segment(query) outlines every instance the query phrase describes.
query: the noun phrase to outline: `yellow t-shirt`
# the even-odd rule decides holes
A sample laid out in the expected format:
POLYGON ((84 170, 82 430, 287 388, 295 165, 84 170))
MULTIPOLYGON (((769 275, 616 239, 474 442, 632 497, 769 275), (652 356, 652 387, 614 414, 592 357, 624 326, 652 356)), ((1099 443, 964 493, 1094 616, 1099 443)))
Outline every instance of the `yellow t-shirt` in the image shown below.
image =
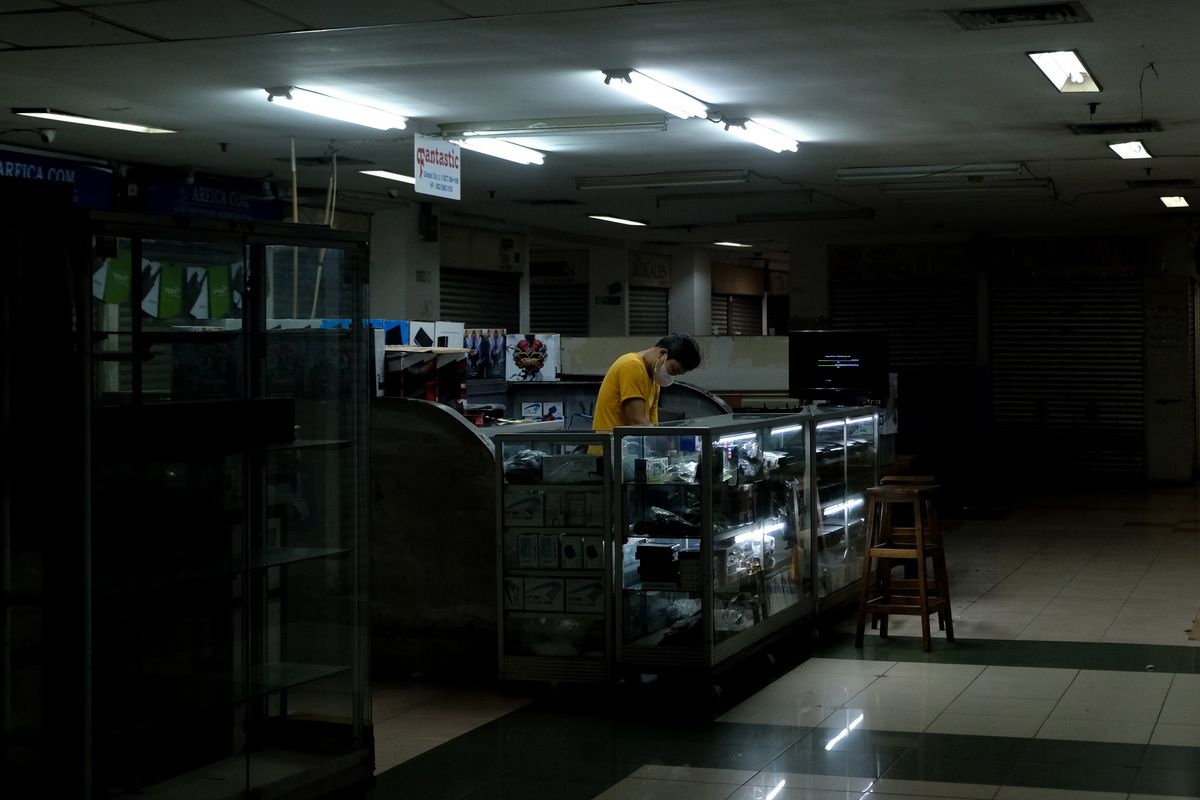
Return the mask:
POLYGON ((609 431, 618 426, 629 424, 621 404, 627 399, 640 398, 645 401, 648 420, 658 423, 658 405, 660 388, 649 375, 641 355, 637 353, 627 353, 616 360, 605 375, 598 393, 593 418, 593 430, 609 431))

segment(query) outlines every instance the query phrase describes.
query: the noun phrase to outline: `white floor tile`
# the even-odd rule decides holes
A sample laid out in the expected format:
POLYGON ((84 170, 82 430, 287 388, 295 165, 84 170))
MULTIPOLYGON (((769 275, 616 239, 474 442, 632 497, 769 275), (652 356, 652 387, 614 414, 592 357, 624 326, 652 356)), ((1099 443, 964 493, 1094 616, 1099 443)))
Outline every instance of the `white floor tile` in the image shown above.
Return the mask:
POLYGON ((1200 708, 1200 674, 1175 674, 1165 702, 1166 707, 1177 706, 1191 706, 1200 708))
POLYGON ((1000 787, 995 785, 905 780, 899 780, 880 778, 874 782, 867 800, 872 800, 876 794, 883 795, 878 800, 886 800, 895 795, 908 795, 922 797, 953 798, 969 798, 973 800, 991 800, 1000 787))
POLYGON ((794 674, 798 672, 818 674, 849 675, 861 675, 876 676, 884 674, 898 662, 891 661, 855 660, 845 659, 823 658, 812 658, 807 660, 789 674, 794 674))
POLYGON ((1045 719, 1055 707, 1056 701, 1052 699, 1020 698, 997 696, 982 690, 977 690, 972 686, 949 705, 945 713, 978 715, 1035 717, 1039 719, 1045 719))
POLYGON ((860 800, 862 793, 845 791, 790 787, 785 784, 781 786, 746 786, 739 789, 730 796, 729 800, 860 800))
POLYGON ((900 662, 887 671, 886 678, 912 678, 926 680, 941 681, 948 679, 959 681, 964 680, 970 681, 978 676, 986 669, 986 665, 935 663, 911 662, 900 662))
POLYGON ((1160 721, 1155 727, 1149 743, 1155 745, 1164 745, 1200 748, 1200 724, 1173 724, 1160 721))
POLYGON ((864 718, 857 724, 855 729, 885 731, 922 732, 937 718, 939 712, 931 710, 895 710, 861 709, 840 709, 822 721, 817 727, 824 729, 837 729, 848 728, 850 723, 860 715, 864 718), (842 713, 847 712, 848 716, 842 713))
POLYGON ((1002 666, 990 665, 968 689, 968 693, 987 692, 998 697, 1004 697, 1057 700, 1061 698, 1080 672, 1075 669, 1002 666))

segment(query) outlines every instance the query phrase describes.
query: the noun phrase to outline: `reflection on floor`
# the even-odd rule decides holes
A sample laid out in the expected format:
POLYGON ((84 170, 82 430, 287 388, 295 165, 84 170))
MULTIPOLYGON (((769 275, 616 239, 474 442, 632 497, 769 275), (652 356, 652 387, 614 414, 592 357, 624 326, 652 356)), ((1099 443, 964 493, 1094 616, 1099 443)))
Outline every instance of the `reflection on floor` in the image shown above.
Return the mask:
MULTIPOLYGON (((869 632, 864 650, 854 649, 846 623, 789 666, 761 670, 756 686, 714 710, 697 701, 673 704, 644 692, 546 697, 524 706, 523 699, 485 692, 398 696, 390 719, 378 712, 375 721, 380 770, 371 798, 603 798, 607 800, 743 800, 969 798, 1008 800, 1200 797, 1200 631, 1193 627, 1200 612, 1200 495, 1190 489, 1024 498, 1002 519, 949 522, 946 537, 957 642, 936 638, 932 653, 921 652, 916 618, 894 618, 888 640, 869 632)), ((376 709, 389 695, 377 692, 376 709)))

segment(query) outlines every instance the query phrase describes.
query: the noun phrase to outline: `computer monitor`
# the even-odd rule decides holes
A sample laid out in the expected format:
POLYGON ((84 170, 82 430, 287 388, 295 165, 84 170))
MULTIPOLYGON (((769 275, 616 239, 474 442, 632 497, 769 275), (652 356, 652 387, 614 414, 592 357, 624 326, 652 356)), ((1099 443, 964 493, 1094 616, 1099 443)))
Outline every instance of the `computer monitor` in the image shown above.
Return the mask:
POLYGON ((789 392, 792 397, 807 401, 824 400, 843 405, 866 401, 882 401, 888 397, 888 366, 886 333, 856 330, 796 330, 789 332, 789 392))

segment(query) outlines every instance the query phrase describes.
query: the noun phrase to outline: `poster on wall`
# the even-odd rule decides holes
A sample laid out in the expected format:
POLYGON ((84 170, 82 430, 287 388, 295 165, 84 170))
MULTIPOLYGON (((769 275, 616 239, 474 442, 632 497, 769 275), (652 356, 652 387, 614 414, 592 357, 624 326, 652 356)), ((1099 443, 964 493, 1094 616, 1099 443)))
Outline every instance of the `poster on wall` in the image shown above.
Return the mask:
POLYGON ((559 380, 561 362, 560 357, 560 335, 556 333, 526 333, 524 334, 507 334, 506 341, 508 354, 506 372, 506 379, 510 382, 534 382, 559 380))
POLYGON ((467 349, 467 378, 481 378, 504 379, 505 372, 506 329, 493 328, 495 329, 467 329, 464 333, 463 347, 467 349))

